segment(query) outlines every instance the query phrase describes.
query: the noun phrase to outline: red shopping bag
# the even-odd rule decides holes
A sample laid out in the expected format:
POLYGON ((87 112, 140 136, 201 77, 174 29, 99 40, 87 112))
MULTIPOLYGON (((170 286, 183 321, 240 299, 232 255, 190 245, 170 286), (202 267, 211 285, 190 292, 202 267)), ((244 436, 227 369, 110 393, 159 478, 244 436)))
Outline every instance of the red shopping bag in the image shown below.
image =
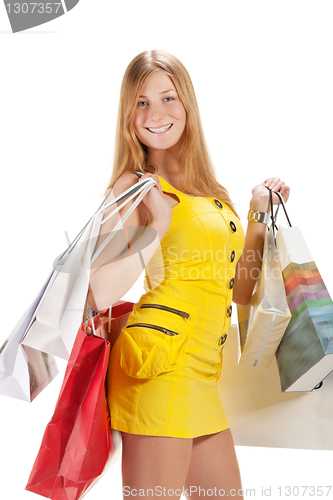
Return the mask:
POLYGON ((109 336, 113 342, 125 325, 134 303, 120 301, 112 307, 112 315, 110 319, 108 313, 96 315, 93 319, 94 325, 91 319, 82 324, 79 329, 71 353, 54 413, 45 430, 41 446, 31 472, 26 489, 53 500, 77 500, 87 492, 100 476, 114 451, 105 392, 105 382, 110 350, 109 336))

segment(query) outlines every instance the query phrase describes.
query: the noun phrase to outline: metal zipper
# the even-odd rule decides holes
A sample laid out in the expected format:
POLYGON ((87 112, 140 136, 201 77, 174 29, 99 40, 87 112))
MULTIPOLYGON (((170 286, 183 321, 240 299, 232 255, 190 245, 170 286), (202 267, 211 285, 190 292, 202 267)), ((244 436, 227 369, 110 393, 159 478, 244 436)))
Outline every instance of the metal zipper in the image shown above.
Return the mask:
POLYGON ((155 308, 165 310, 179 315, 187 319, 190 319, 190 314, 186 312, 169 307, 164 305, 158 304, 143 304, 139 307, 142 308, 155 308))
POLYGON ((136 326, 142 327, 146 327, 158 330, 166 334, 171 336, 178 335, 178 333, 162 327, 145 323, 133 323, 135 324, 130 324, 125 327, 128 328, 136 326))

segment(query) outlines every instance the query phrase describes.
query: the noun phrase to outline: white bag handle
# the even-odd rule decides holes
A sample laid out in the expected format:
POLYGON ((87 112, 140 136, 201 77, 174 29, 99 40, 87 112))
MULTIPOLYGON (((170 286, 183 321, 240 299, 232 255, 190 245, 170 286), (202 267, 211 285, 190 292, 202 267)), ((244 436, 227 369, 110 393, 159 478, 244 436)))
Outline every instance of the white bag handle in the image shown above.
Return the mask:
MULTIPOLYGON (((146 192, 154 185, 156 185, 156 181, 152 178, 146 178, 128 189, 112 201, 98 210, 96 213, 100 213, 106 210, 106 209, 120 201, 127 196, 130 195, 127 199, 104 219, 100 224, 104 224, 110 217, 116 213, 132 199, 141 191, 143 190, 143 186, 147 184, 152 184, 146 192)), ((140 200, 141 201, 142 197, 140 200)), ((131 212, 132 213, 133 209, 131 212)))
MULTIPOLYGON (((101 212, 110 206, 125 198, 130 194, 134 193, 134 197, 136 192, 142 188, 142 184, 145 184, 145 178, 140 186, 140 183, 138 183, 133 186, 120 195, 114 200, 110 204, 105 205, 108 198, 113 188, 112 186, 104 199, 101 204, 95 212, 90 218, 85 225, 69 245, 65 250, 56 260, 53 265, 55 267, 59 265, 60 261, 65 255, 70 253, 92 219, 94 217, 101 212)), ((144 175, 143 173, 139 172, 133 172, 140 177, 144 175)), ((113 211, 111 215, 117 211, 113 211)), ((150 180, 154 180, 151 177, 150 180)), ((123 206, 122 205, 119 209, 123 206)), ((101 222, 104 223, 105 221, 101 222)))
POLYGON ((105 203, 109 195, 112 190, 112 188, 111 188, 99 207, 96 211, 90 218, 85 225, 65 250, 57 259, 54 263, 53 265, 55 268, 58 264, 59 266, 60 261, 65 255, 70 253, 73 249, 76 243, 81 236, 92 219, 97 214, 100 209, 105 203))
MULTIPOLYGON (((94 255, 91 260, 91 265, 115 235, 118 230, 123 224, 135 209, 149 190, 155 185, 156 185, 156 181, 152 178, 146 178, 141 182, 137 183, 134 187, 136 187, 135 193, 130 196, 127 200, 116 209, 103 221, 100 223, 103 224, 107 220, 114 214, 116 213, 133 198, 136 194, 140 193, 138 197, 131 206, 124 216, 120 220, 114 229, 108 236, 99 248, 94 255)), ((127 193, 131 193, 133 188, 130 188, 120 195, 114 200, 98 211, 99 212, 103 211, 107 207, 111 206, 124 197, 127 193)))

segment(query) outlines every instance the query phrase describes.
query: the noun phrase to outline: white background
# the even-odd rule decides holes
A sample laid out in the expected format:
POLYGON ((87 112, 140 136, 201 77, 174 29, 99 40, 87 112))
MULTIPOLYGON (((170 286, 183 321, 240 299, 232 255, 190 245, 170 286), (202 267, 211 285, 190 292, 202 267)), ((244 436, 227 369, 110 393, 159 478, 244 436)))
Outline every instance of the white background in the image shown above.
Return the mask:
MULTIPOLYGON (((291 186, 291 197, 288 205, 291 222, 300 227, 328 288, 333 294, 333 275, 330 263, 332 178, 333 86, 333 3, 327 0, 227 1, 208 0, 201 2, 186 0, 113 2, 109 0, 92 1, 82 0, 73 10, 52 22, 21 33, 12 34, 4 5, 0 3, 1 99, 0 131, 2 264, 1 281, 1 320, 0 346, 39 290, 56 256, 66 247, 65 230, 72 239, 99 204, 110 175, 120 84, 126 66, 135 55, 144 50, 159 48, 172 52, 185 64, 192 78, 196 91, 209 150, 215 165, 219 182, 226 186, 241 215, 244 226, 252 188, 270 176, 278 176, 291 186)), ((32 404, 0 397, 1 450, 0 455, 0 495, 7 500, 38 498, 24 489, 46 425, 52 415, 62 376, 60 375, 32 404)), ((257 498, 264 498, 261 487, 273 489, 265 495, 280 498, 277 486, 332 485, 333 452, 237 447, 244 488, 255 488, 257 498)), ((110 498, 121 499, 121 472, 119 461, 89 495, 89 499, 110 498)), ((65 365, 59 362, 62 373, 65 365)))

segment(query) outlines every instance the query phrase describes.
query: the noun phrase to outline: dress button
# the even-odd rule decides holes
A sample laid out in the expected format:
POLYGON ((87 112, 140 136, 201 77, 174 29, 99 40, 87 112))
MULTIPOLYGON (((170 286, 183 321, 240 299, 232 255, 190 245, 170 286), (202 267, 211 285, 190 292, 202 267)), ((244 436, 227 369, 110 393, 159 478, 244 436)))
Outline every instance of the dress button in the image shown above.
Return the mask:
POLYGON ((235 254, 236 256, 234 249, 230 254, 230 255, 229 259, 231 263, 234 262, 235 258, 235 254))
POLYGON ((230 221, 229 224, 230 227, 232 232, 236 232, 237 229, 235 223, 232 221, 230 221))
POLYGON ((221 202, 217 199, 214 199, 214 203, 217 204, 215 205, 221 209, 223 208, 223 206, 221 202))
POLYGON ((226 314, 228 318, 230 318, 232 314, 232 307, 231 305, 227 308, 227 312, 226 314))
POLYGON ((229 289, 232 289, 234 285, 234 279, 233 277, 229 280, 228 285, 229 289))
POLYGON ((227 334, 223 334, 220 338, 219 341, 219 345, 223 345, 226 341, 227 337, 227 334))

